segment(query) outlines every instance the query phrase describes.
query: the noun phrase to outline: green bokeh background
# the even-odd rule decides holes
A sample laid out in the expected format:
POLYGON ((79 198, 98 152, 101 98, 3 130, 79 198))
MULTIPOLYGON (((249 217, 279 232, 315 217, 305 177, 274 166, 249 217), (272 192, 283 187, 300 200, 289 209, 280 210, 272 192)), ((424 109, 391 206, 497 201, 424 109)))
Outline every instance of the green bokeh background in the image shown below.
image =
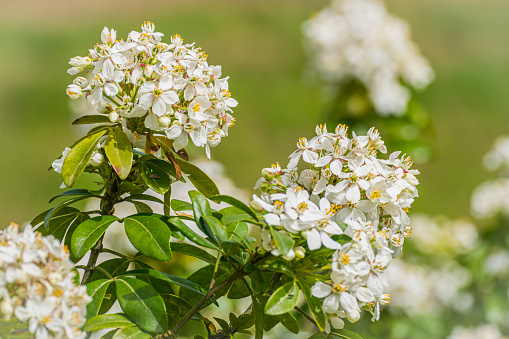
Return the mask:
MULTIPOLYGON (((315 125, 321 122, 324 108, 320 89, 303 78, 305 61, 300 28, 303 21, 329 2, 321 0, 239 1, 216 0, 160 1, 98 1, 76 2, 49 0, 44 2, 34 0, 9 2, 2 0, 0 15, 0 118, 2 149, 0 164, 0 210, 0 226, 13 221, 22 223, 30 220, 34 215, 47 208, 49 198, 59 192, 60 176, 46 170, 62 150, 77 138, 77 128, 70 126, 72 117, 65 89, 74 78, 66 73, 69 57, 87 54, 87 49, 100 40, 100 32, 104 26, 117 29, 119 37, 124 37, 146 20, 155 21, 157 30, 169 35, 180 33, 186 42, 196 41, 209 55, 209 63, 223 65, 223 75, 230 75, 230 90, 239 103, 234 112, 237 122, 230 134, 213 152, 213 157, 226 165, 228 173, 240 187, 252 188, 262 169, 277 161, 284 165, 299 136, 313 136, 315 125)), ((389 0, 387 5, 391 11, 409 21, 413 31, 413 36, 436 70, 437 80, 425 91, 417 96, 433 118, 437 136, 437 153, 428 164, 419 166, 421 173, 420 198, 415 202, 413 211, 445 214, 452 217, 468 215, 470 194, 473 188, 487 178, 480 161, 495 137, 508 132, 507 83, 509 76, 509 2, 500 0, 389 0)))

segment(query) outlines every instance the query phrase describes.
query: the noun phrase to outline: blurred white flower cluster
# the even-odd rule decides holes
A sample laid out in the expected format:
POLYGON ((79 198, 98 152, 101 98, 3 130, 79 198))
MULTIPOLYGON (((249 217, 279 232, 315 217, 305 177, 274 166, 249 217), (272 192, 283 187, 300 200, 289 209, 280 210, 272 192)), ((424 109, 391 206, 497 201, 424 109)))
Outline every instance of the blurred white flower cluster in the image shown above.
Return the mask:
POLYGON ((492 180, 485 181, 474 189, 471 198, 471 212, 473 216, 479 219, 490 218, 500 213, 509 216, 509 176, 507 176, 509 169, 509 136, 504 136, 496 139, 489 152, 484 156, 483 161, 484 167, 490 171, 499 171, 499 178, 492 180))
POLYGON ((412 219, 413 233, 414 256, 408 256, 409 252, 400 260, 396 262, 387 269, 387 274, 389 285, 389 291, 394 295, 389 311, 395 311, 399 310, 411 316, 436 314, 451 308, 460 313, 470 312, 473 306, 474 295, 464 290, 472 280, 472 276, 469 270, 458 264, 457 258, 474 250, 479 245, 479 238, 476 226, 465 220, 451 220, 442 216, 431 217, 424 215, 414 215, 412 219), (426 257, 426 264, 422 259, 426 257))
POLYGON ((420 90, 434 80, 434 73, 427 60, 421 55, 418 46, 411 40, 410 30, 406 22, 390 14, 380 0, 334 0, 331 5, 311 18, 303 24, 304 42, 310 57, 311 67, 327 85, 335 85, 345 83, 353 79, 361 82, 366 88, 378 114, 384 116, 392 114, 401 115, 405 113, 410 97, 409 85, 420 90))
POLYGON ((447 339, 507 339, 507 337, 503 336, 497 327, 490 325, 484 324, 486 325, 481 325, 477 327, 468 328, 460 327, 456 327, 451 335, 447 339))
MULTIPOLYGON (((77 273, 73 270, 74 266, 70 260, 68 252, 60 242, 52 236, 43 237, 39 232, 34 232, 29 224, 21 234, 18 229, 18 225, 12 224, 0 233, 0 332, 7 330, 13 325, 18 331, 29 330, 37 339, 48 338, 84 338, 85 334, 80 329, 86 321, 86 305, 91 301, 85 286, 76 285, 74 280, 77 273), (23 322, 20 327, 18 321, 23 322)), ((11 332, 8 337, 17 334, 11 332)))
POLYGON ((364 308, 374 313, 373 320, 379 319, 380 306, 389 302, 390 296, 384 293, 387 282, 384 271, 401 251, 405 237, 411 237, 410 221, 407 212, 418 193, 416 188, 418 171, 410 169, 412 165, 411 157, 400 156, 400 152, 392 153, 388 160, 377 159, 378 151, 386 153, 386 148, 377 131, 372 127, 365 136, 357 136, 354 132, 352 139, 348 138, 346 125, 338 125, 333 133, 327 131, 327 127, 321 125, 316 128, 316 136, 310 140, 302 138, 297 142, 298 149, 290 155, 289 167, 283 170, 278 164, 262 171, 263 176, 256 184, 263 192, 261 197, 253 196, 254 202, 267 212, 264 217, 268 227, 262 231, 262 245, 274 255, 283 255, 286 260, 303 257, 305 250, 302 246, 306 243, 309 250, 313 251, 324 247, 335 251, 332 257, 332 272, 329 281, 317 282, 312 289, 313 296, 324 298, 323 307, 334 327, 341 328, 345 324, 341 318, 347 317, 352 323, 360 319, 360 309, 364 308), (297 246, 288 253, 280 253, 269 231, 285 232, 297 240, 297 246), (297 168, 300 158, 304 161, 306 168, 299 173, 297 168))
POLYGON ((207 55, 193 44, 185 44, 179 35, 172 36, 169 43, 162 42, 163 33, 155 32, 155 25, 150 22, 146 22, 141 26, 142 32, 131 31, 126 41, 116 39, 116 31, 104 28, 101 35, 102 44, 96 44, 86 57, 71 57, 68 73, 74 75, 85 72, 83 76, 77 77, 67 89, 67 94, 73 99, 87 98, 90 104, 100 113, 108 115, 112 123, 120 122, 133 142, 143 143, 147 132, 166 135, 169 139, 174 140, 173 147, 177 151, 187 146, 189 137, 197 147, 205 147, 207 155, 210 158, 210 148, 218 145, 223 137, 228 136, 228 128, 232 126, 235 120, 229 113, 238 104, 228 89, 228 77, 221 79, 221 67, 207 64, 207 55))

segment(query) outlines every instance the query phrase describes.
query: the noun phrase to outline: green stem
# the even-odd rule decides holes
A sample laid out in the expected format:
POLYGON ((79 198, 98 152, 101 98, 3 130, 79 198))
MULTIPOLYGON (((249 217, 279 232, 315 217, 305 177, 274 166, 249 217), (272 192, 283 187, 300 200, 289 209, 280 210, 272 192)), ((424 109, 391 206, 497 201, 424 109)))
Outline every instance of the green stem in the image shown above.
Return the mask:
POLYGON ((300 308, 297 306, 295 306, 295 308, 297 311, 298 312, 302 315, 314 325, 317 327, 318 327, 315 321, 305 312, 300 308))
POLYGON ((102 247, 101 252, 105 253, 109 253, 117 256, 127 260, 132 261, 133 259, 133 258, 116 251, 107 248, 103 248, 102 247))

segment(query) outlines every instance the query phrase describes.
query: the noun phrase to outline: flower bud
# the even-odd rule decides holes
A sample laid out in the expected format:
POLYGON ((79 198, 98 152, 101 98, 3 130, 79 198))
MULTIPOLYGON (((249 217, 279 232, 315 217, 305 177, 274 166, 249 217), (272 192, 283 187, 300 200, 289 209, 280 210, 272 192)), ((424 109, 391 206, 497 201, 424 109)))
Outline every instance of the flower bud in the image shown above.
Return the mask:
POLYGON ((305 248, 301 246, 298 246, 294 248, 295 256, 300 259, 304 258, 305 256, 305 248))
POLYGON ((99 152, 95 151, 91 158, 90 163, 92 166, 97 167, 101 165, 104 159, 103 155, 99 152))
POLYGON ((165 115, 158 118, 158 120, 159 124, 163 127, 168 127, 170 125, 171 121, 171 119, 167 116, 165 115))
POLYGON ((261 254, 262 255, 266 253, 266 250, 262 247, 258 247, 257 249, 257 253, 261 254))
POLYGON ((269 187, 269 183, 265 182, 261 183, 260 183, 259 187, 262 192, 266 192, 267 191, 269 187))
POLYGON ((81 87, 75 84, 72 84, 67 87, 66 94, 72 99, 80 99, 82 96, 82 92, 81 87))
POLYGON ((270 181, 274 178, 274 174, 272 173, 267 169, 263 169, 262 172, 262 176, 265 180, 270 181))
POLYGON ((117 122, 119 118, 119 114, 115 111, 113 111, 109 113, 109 118, 112 123, 113 123, 117 122))
POLYGON ((252 200, 250 203, 250 207, 259 212, 265 211, 264 210, 256 201, 252 200))
POLYGON ((145 65, 144 69, 143 67, 143 72, 146 77, 150 78, 154 71, 154 69, 152 65, 148 64, 149 65, 145 65))
POLYGON ((6 299, 4 299, 0 304, 0 310, 3 314, 6 320, 9 320, 11 317, 14 311, 14 310, 10 302, 6 299))
POLYGON ((304 239, 307 239, 309 232, 309 230, 305 230, 301 232, 301 236, 302 235, 304 239))
POLYGON ((293 249, 289 251, 286 255, 282 256, 282 258, 288 261, 290 261, 294 259, 295 257, 295 253, 293 249))
POLYGON ((73 81, 73 85, 74 84, 82 88, 85 88, 88 84, 88 80, 86 78, 82 77, 78 77, 73 81))

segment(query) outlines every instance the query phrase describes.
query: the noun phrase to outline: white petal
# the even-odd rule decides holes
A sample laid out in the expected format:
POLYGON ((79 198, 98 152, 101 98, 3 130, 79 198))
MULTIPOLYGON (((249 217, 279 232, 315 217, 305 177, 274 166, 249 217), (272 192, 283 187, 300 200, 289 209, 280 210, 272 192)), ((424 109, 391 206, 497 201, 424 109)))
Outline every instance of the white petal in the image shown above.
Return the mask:
POLYGON ((333 289, 331 286, 326 284, 322 282, 316 282, 312 287, 311 289, 312 295, 318 298, 323 298, 327 296, 332 293, 333 289))
POLYGON ((161 99, 167 104, 173 104, 179 101, 180 100, 178 94, 174 91, 166 91, 168 92, 164 92, 161 96, 161 99))
POLYGON ((321 241, 325 247, 329 248, 330 249, 334 249, 338 250, 341 249, 342 245, 333 240, 331 237, 324 232, 320 232, 321 237, 321 241))
POLYGON ((360 201, 360 191, 358 186, 356 185, 351 185, 347 191, 346 194, 346 199, 352 203, 354 204, 360 201))
POLYGON ((313 229, 308 233, 307 237, 307 241, 308 247, 310 250, 316 250, 320 248, 322 244, 321 239, 321 237, 319 231, 315 229, 313 229))
POLYGON ((326 297, 323 303, 322 307, 325 312, 330 313, 334 313, 338 310, 339 306, 339 303, 340 299, 337 293, 331 293, 330 295, 326 297))
POLYGON ((308 150, 304 150, 302 157, 305 162, 313 164, 318 160, 318 154, 312 151, 308 150))
POLYGON ((153 112, 158 116, 161 116, 165 114, 166 112, 166 105, 162 99, 160 98, 156 98, 154 101, 152 108, 153 112))

